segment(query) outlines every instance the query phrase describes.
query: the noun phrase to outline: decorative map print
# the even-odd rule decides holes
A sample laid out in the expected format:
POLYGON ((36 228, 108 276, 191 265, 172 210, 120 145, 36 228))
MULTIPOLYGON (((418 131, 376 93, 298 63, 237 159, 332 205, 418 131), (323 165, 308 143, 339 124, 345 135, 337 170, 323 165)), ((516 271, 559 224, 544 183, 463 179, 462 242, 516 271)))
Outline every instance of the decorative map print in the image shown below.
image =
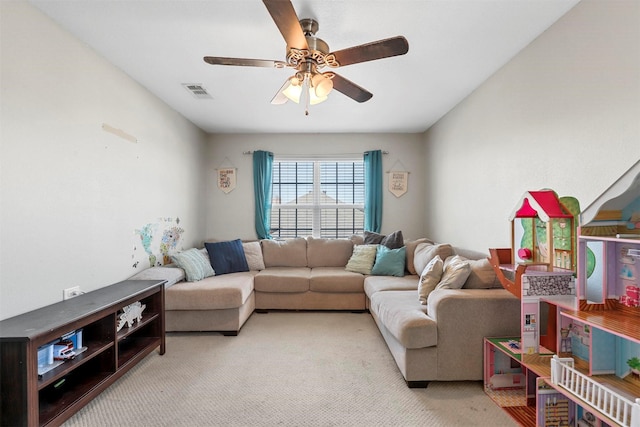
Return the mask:
POLYGON ((159 218, 157 222, 146 224, 139 229, 134 230, 135 238, 133 247, 132 262, 132 268, 144 268, 156 266, 162 266, 171 262, 170 255, 182 249, 179 244, 185 229, 179 226, 180 222, 179 218, 159 218))

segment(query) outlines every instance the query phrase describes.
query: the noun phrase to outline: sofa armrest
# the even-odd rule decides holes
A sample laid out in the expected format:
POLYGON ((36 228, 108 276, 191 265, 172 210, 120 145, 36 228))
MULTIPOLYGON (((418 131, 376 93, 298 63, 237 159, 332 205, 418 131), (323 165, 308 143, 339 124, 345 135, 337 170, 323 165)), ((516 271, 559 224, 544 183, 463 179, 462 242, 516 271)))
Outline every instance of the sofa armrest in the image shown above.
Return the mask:
POLYGON ((504 289, 461 289, 457 290, 441 289, 430 293, 427 304, 427 314, 437 322, 438 338, 438 376, 439 380, 482 379, 483 337, 520 336, 520 301, 504 289))

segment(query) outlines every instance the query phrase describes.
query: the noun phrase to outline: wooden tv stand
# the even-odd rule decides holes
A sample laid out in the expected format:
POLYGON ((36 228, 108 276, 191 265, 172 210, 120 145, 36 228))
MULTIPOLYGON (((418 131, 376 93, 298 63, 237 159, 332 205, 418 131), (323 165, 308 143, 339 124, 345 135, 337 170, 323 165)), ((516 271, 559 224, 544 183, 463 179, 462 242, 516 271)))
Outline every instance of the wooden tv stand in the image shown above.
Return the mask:
POLYGON ((129 280, 112 285, 5 320, 0 322, 0 425, 23 426, 56 426, 61 424, 114 382, 152 351, 158 347, 160 355, 165 353, 164 281, 153 280, 135 281, 129 280), (39 364, 38 349, 44 355, 43 347, 72 332, 81 330, 83 352, 51 369, 54 364, 39 364), (138 301, 145 305, 141 319, 130 327, 126 325, 117 332, 118 318, 122 308, 138 301))

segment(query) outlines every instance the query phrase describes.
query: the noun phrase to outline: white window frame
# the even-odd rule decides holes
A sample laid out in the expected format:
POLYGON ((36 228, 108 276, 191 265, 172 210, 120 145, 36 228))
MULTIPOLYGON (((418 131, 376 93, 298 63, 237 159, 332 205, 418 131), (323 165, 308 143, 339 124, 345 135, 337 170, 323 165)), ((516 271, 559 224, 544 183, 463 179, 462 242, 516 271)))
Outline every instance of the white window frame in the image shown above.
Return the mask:
MULTIPOLYGON (((300 162, 313 163, 313 184, 312 188, 313 200, 312 204, 282 204, 272 203, 271 216, 277 210, 282 210, 309 209, 312 213, 312 225, 311 236, 315 238, 321 237, 322 233, 322 216, 321 214, 323 209, 336 209, 338 206, 340 209, 351 210, 356 209, 362 211, 364 217, 364 193, 363 196, 363 203, 359 204, 321 204, 320 197, 322 193, 321 182, 321 163, 356 162, 364 163, 364 158, 351 155, 345 156, 314 156, 310 157, 290 156, 284 156, 280 155, 274 157, 274 164, 282 162, 300 162)), ((297 227, 296 230, 297 237, 304 237, 297 233, 297 227)), ((364 190, 364 175, 362 184, 364 190)), ((274 236, 276 239, 280 236, 274 236)))

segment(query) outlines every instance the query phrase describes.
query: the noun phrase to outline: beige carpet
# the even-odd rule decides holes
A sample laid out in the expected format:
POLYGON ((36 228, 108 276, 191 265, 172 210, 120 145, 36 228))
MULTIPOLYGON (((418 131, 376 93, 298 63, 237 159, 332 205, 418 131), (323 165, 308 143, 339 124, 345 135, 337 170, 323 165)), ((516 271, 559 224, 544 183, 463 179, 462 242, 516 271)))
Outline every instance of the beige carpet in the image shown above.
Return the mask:
POLYGON ((165 355, 152 354, 68 421, 64 426, 338 426, 418 426, 511 426, 516 424, 485 395, 480 382, 432 382, 427 389, 408 389, 370 315, 365 313, 271 312, 253 314, 236 338, 212 333, 176 333, 167 335, 167 350, 165 355))

